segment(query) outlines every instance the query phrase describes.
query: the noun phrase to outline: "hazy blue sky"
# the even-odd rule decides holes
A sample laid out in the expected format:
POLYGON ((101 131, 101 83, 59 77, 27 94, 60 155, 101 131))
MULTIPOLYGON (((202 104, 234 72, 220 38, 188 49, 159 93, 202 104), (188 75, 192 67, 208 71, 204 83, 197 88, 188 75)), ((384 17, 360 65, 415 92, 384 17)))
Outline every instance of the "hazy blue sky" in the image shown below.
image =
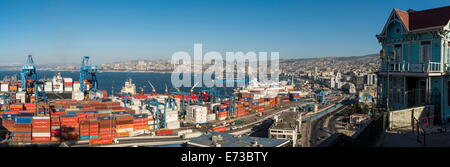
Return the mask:
POLYGON ((380 47, 375 37, 381 30, 392 8, 421 10, 449 5, 448 0, 368 0, 363 2, 359 0, 307 1, 259 0, 130 0, 0 0, 0 64, 23 63, 27 53, 34 54, 36 64, 61 63, 79 63, 82 56, 91 56, 95 64, 120 60, 143 59, 169 59, 175 51, 192 51, 194 43, 203 43, 203 52, 216 51, 279 51, 281 58, 289 58, 363 55, 378 52, 380 47))

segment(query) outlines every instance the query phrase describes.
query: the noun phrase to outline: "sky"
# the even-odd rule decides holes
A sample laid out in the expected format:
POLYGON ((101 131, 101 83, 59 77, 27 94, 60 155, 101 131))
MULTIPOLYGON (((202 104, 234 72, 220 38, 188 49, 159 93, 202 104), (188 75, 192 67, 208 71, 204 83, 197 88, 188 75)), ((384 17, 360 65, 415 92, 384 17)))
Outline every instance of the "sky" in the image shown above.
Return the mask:
POLYGON ((27 54, 32 54, 36 64, 79 63, 82 56, 89 56, 95 64, 126 60, 147 59, 169 59, 176 51, 187 51, 193 56, 193 44, 198 43, 203 44, 203 52, 217 51, 224 55, 227 51, 279 52, 281 59, 340 56, 356 56, 377 53, 380 47, 375 37, 382 29, 393 8, 421 10, 450 5, 447 0, 375 0, 371 1, 349 0, 314 0, 309 1, 271 0, 0 0, 0 65, 25 63, 27 54))

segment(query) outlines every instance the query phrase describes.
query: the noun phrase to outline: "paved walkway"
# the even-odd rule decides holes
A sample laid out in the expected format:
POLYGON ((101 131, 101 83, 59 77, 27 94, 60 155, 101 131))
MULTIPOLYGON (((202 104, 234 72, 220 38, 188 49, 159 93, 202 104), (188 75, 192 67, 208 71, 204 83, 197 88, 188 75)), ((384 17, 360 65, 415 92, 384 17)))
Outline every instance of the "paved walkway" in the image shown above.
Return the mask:
MULTIPOLYGON (((423 141, 423 136, 419 136, 419 143, 417 140, 417 136, 412 133, 411 130, 395 130, 397 131, 390 130, 392 131, 387 131, 383 136, 378 146, 383 147, 422 147, 424 146, 423 141)), ((425 146, 428 147, 450 147, 450 131, 446 131, 448 132, 437 133, 427 134, 425 140, 425 146)), ((447 126, 448 130, 450 126, 447 126)))

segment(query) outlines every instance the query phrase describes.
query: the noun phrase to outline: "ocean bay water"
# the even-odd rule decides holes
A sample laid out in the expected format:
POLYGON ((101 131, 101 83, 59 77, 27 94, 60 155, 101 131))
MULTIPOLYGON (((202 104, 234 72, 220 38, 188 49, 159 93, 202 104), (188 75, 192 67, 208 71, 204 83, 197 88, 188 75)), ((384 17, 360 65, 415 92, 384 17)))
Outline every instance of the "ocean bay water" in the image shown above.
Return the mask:
MULTIPOLYGON (((115 93, 119 93, 124 84, 127 79, 131 78, 133 83, 136 85, 138 93, 143 87, 145 93, 150 93, 152 90, 151 86, 146 81, 150 81, 153 85, 158 93, 165 93, 166 83, 169 91, 174 89, 171 82, 171 73, 159 73, 137 72, 101 72, 96 74, 100 90, 107 90, 109 94, 113 89, 115 93)), ((80 77, 80 73, 77 71, 60 71, 62 77, 67 77, 71 78, 75 81, 78 81, 80 77)), ((37 71, 38 77, 40 79, 44 78, 51 79, 59 71, 37 71)), ((10 76, 15 75, 20 80, 20 71, 0 71, 0 79, 3 79, 4 76, 10 76)), ((222 95, 228 95, 232 92, 233 88, 216 88, 220 93, 222 95)), ((184 92, 189 92, 190 87, 183 87, 179 89, 184 92)), ((193 89, 198 90, 199 88, 193 89)))

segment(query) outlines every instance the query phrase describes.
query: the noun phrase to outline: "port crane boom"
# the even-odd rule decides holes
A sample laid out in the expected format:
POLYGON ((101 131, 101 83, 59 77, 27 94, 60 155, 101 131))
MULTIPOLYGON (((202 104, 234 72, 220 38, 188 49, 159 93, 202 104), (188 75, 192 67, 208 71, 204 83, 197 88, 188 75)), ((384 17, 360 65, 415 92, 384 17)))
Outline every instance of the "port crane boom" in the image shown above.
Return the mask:
POLYGON ((98 88, 98 82, 96 76, 97 70, 98 72, 98 67, 94 65, 90 65, 89 58, 89 56, 84 56, 82 59, 82 61, 80 71, 80 91, 86 94, 90 92, 95 93, 97 92, 98 88), (86 82, 92 84, 92 85, 89 90, 87 89, 85 81, 86 82))
POLYGON ((151 82, 149 81, 147 81, 148 83, 152 88, 152 94, 156 94, 156 92, 155 88, 151 82))

